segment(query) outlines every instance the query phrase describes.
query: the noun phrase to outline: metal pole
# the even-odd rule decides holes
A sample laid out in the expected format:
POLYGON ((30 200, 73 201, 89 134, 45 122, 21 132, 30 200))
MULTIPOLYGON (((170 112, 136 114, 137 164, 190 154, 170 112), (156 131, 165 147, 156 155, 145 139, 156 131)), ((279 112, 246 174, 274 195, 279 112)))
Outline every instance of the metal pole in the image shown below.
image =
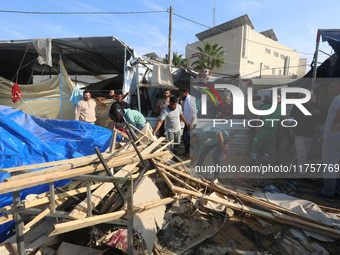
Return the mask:
POLYGON ((316 41, 316 48, 314 56, 314 61, 312 77, 312 89, 314 92, 316 80, 317 67, 318 61, 319 46, 320 42, 320 29, 318 29, 316 41))
POLYGON ((133 241, 133 179, 130 179, 130 180, 126 182, 127 188, 127 228, 128 232, 127 236, 128 242, 128 251, 127 249, 128 255, 132 255, 134 254, 133 241))
POLYGON ((174 7, 170 6, 169 23, 169 39, 168 56, 168 60, 170 67, 172 64, 172 20, 173 12, 173 8, 174 7))
MULTIPOLYGON (((63 105, 62 99, 63 101, 62 92, 62 72, 61 63, 60 65, 60 119, 62 119, 62 109, 63 111, 62 103, 63 105)), ((62 53, 60 53, 60 62, 62 59, 62 53)))
POLYGON ((23 234, 24 235, 23 231, 24 223, 19 213, 18 212, 20 205, 20 191, 14 191, 16 192, 12 192, 13 200, 13 209, 14 207, 13 216, 15 224, 16 239, 17 245, 17 251, 18 255, 25 255, 24 238, 23 234))
POLYGON ((55 196, 54 186, 54 182, 50 182, 52 183, 49 183, 50 196, 51 208, 51 212, 54 213, 56 212, 55 196))
POLYGON ((140 113, 141 111, 141 103, 140 94, 139 79, 138 66, 138 62, 135 67, 136 69, 135 68, 136 72, 136 75, 137 79, 136 77, 137 83, 137 92, 136 90, 137 95, 135 96, 137 96, 138 110, 140 113))
POLYGON ((126 45, 124 45, 125 49, 124 47, 124 65, 123 76, 124 74, 123 79, 123 93, 125 92, 124 89, 126 89, 126 82, 125 84, 126 78, 126 59, 127 49, 126 45))
POLYGON ((92 198, 91 189, 91 185, 90 181, 86 181, 87 195, 87 215, 88 217, 92 217, 92 198))

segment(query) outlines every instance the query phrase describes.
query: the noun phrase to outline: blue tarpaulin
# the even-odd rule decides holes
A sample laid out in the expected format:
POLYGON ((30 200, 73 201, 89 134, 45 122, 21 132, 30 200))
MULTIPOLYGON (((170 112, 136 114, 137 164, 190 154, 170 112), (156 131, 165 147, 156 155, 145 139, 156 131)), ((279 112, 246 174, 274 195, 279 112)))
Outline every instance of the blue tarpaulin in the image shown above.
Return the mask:
MULTIPOLYGON (((14 108, 0 105, 0 169, 6 168, 67 159, 95 154, 94 149, 97 146, 102 153, 109 147, 112 134, 111 130, 87 123, 78 121, 68 120, 56 120, 36 118, 14 108)), ((22 190, 19 192, 22 200, 29 194, 38 194, 47 191, 49 186, 45 184, 22 190)), ((14 225, 13 221, 0 226, 0 241, 4 240, 14 225)), ((12 193, 0 194, 0 208, 12 203, 12 193)), ((0 182, 3 182, 5 178, 11 177, 9 173, 0 173, 0 182)), ((69 180, 63 180, 55 182, 55 186, 60 186, 66 184, 69 180)), ((121 137, 117 135, 117 141, 121 141, 121 137)))

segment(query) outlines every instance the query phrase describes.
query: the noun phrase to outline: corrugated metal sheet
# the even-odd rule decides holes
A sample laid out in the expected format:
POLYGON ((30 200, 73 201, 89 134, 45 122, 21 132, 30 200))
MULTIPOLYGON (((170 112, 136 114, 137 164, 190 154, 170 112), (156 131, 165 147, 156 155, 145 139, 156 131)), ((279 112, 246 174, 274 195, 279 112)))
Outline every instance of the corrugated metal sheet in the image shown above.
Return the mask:
POLYGON ((250 29, 254 29, 254 26, 251 21, 247 14, 244 15, 239 17, 219 25, 204 31, 197 34, 196 35, 197 38, 202 41, 203 40, 212 36, 231 30, 235 28, 240 27, 247 24, 248 25, 252 28, 250 29))
POLYGON ((264 31, 259 34, 261 34, 275 41, 278 41, 278 39, 273 29, 269 29, 269 30, 264 31))

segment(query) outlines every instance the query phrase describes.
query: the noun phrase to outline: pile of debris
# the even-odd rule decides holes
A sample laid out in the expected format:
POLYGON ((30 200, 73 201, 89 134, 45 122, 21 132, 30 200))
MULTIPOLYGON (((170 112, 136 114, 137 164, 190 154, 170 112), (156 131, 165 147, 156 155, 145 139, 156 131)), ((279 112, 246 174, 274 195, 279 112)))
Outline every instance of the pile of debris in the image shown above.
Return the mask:
POLYGON ((0 209, 0 224, 15 220, 15 227, 11 236, 0 245, 0 254, 120 254, 137 252, 141 254, 263 254, 276 253, 268 246, 274 246, 283 254, 329 254, 317 241, 332 242, 340 240, 340 210, 318 206, 306 200, 299 200, 289 195, 257 192, 251 195, 244 191, 234 189, 217 181, 213 182, 194 175, 188 166, 191 160, 183 161, 166 149, 172 141, 166 143, 164 138, 155 139, 149 127, 133 137, 114 129, 110 148, 103 155, 96 149, 96 155, 0 170, 13 175, 0 185, 0 194, 12 192, 14 204, 0 209), (256 244, 255 252, 240 250, 238 246, 243 241, 235 240, 233 225, 256 244), (21 201, 19 193, 22 189, 36 186, 45 183, 50 183, 50 191, 42 194, 31 194, 21 201), (261 234, 245 226, 253 218, 262 225, 261 234), (72 179, 70 183, 61 187, 54 187, 54 181, 72 179), (115 143, 117 131, 125 138, 122 143, 115 143), (226 227, 230 230, 226 241, 223 236, 226 227))

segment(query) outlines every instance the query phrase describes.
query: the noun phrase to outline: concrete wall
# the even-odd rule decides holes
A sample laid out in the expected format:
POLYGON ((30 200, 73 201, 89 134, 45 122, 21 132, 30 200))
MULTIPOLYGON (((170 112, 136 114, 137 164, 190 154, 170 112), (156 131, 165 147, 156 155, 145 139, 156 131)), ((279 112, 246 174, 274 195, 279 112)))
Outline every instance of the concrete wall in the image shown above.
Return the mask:
MULTIPOLYGON (((204 40, 193 43, 186 46, 186 58, 189 59, 189 65, 190 65, 199 58, 193 57, 193 53, 194 54, 198 52, 196 47, 199 47, 203 48, 203 42, 212 42, 217 43, 224 48, 225 53, 224 58, 226 63, 223 65, 223 72, 231 74, 238 74, 240 69, 240 64, 242 41, 242 36, 241 36, 243 28, 241 26, 230 31, 213 36, 208 38, 204 40)), ((222 69, 216 69, 213 71, 221 72, 222 69)))
POLYGON ((298 75, 299 57, 299 53, 296 52, 282 44, 267 37, 251 29, 247 24, 229 31, 227 31, 186 46, 186 58, 189 58, 189 64, 191 64, 198 59, 195 53, 197 53, 196 47, 198 46, 202 47, 204 42, 212 42, 217 43, 225 48, 226 54, 224 58, 226 62, 223 69, 213 70, 230 74, 236 74, 240 73, 242 77, 250 78, 262 75, 298 75), (289 68, 286 73, 284 68, 288 60, 289 64, 289 68))

